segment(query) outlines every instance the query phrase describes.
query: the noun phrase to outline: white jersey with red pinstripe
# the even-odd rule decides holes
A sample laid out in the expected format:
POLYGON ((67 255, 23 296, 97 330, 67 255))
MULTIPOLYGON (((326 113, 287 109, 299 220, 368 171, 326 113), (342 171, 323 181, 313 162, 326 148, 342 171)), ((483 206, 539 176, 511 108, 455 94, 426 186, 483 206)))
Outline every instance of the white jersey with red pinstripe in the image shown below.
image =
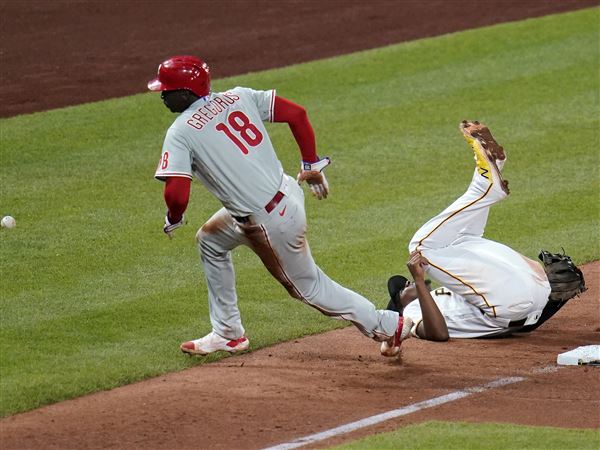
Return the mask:
POLYGON ((213 332, 224 339, 237 340, 245 335, 238 304, 231 250, 241 245, 249 246, 261 259, 265 266, 291 295, 329 316, 350 321, 364 334, 378 341, 387 340, 394 336, 399 322, 398 312, 377 309, 369 300, 331 280, 316 264, 312 256, 305 234, 307 227, 303 191, 295 179, 284 173, 263 123, 274 120, 275 91, 259 91, 238 87, 224 93, 215 93, 199 99, 178 117, 168 131, 155 177, 162 180, 168 177, 196 177, 222 202, 223 207, 208 220, 197 233, 197 243, 206 276, 209 302, 209 311, 213 332))
POLYGON ((155 177, 163 181, 168 176, 197 177, 233 216, 246 216, 260 210, 270 201, 282 181, 283 169, 262 121, 272 121, 275 90, 260 91, 239 87, 221 93, 213 93, 199 99, 177 118, 167 132, 155 177))

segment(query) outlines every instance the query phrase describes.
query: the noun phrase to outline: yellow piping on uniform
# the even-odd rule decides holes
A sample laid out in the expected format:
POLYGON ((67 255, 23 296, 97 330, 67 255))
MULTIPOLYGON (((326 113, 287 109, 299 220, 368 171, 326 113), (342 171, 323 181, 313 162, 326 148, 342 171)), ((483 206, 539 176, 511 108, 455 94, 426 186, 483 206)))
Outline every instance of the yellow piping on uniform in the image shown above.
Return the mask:
POLYGON ((429 261, 428 263, 432 266, 444 273, 457 280, 472 290, 476 295, 481 297, 484 301, 488 308, 491 308, 495 317, 496 317, 496 313, 495 306, 490 305, 487 300, 485 296, 477 291, 474 287, 457 276, 454 275, 429 261))
POLYGON ((485 193, 480 197, 463 207, 453 213, 441 222, 431 231, 424 237, 420 240, 415 250, 419 250, 419 247, 422 245, 423 241, 429 237, 447 221, 453 217, 457 214, 469 207, 481 200, 489 193, 493 185, 491 181, 485 193))

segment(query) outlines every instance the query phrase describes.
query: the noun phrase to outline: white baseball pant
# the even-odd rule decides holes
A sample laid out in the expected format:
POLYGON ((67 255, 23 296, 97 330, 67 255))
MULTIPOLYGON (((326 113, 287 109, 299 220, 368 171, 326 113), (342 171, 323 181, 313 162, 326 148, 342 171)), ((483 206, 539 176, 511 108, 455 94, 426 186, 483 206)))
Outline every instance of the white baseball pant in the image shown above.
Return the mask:
POLYGON ((305 234, 307 225, 304 204, 304 193, 294 178, 284 175, 280 191, 286 194, 272 212, 263 210, 249 216, 249 223, 238 223, 224 207, 208 220, 197 233, 197 242, 207 281, 211 324, 215 333, 227 339, 237 339, 245 334, 240 315, 235 285, 235 276, 230 251, 240 245, 247 245, 258 255, 267 269, 287 290, 291 296, 315 308, 327 316, 350 321, 365 335, 378 341, 383 341, 394 335, 398 324, 398 313, 386 310, 377 310, 369 300, 331 280, 314 262, 305 234))

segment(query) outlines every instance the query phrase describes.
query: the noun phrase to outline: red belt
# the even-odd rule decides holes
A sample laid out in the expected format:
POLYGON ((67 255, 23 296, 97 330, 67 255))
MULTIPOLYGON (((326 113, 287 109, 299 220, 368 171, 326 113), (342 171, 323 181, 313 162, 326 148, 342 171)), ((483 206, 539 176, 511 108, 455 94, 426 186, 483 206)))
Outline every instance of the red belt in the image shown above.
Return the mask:
POLYGON ((278 205, 285 195, 283 192, 280 191, 279 190, 271 200, 264 208, 265 208, 266 212, 270 214, 273 210, 278 205))
MULTIPOLYGON (((267 205, 264 208, 269 215, 281 201, 285 195, 285 194, 280 191, 279 190, 267 205)), ((237 216, 233 216, 236 221, 240 223, 246 223, 250 222, 249 216, 241 217, 237 216)))

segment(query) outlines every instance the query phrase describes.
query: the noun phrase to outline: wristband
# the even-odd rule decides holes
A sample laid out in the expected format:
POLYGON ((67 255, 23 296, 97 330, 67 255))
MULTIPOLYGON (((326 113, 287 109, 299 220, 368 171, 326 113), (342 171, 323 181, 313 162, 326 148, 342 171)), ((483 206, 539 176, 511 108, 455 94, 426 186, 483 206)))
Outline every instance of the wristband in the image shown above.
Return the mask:
POLYGON ((329 157, 325 157, 314 163, 311 163, 303 161, 301 163, 301 169, 305 171, 313 171, 320 172, 327 166, 331 163, 331 161, 329 157))

